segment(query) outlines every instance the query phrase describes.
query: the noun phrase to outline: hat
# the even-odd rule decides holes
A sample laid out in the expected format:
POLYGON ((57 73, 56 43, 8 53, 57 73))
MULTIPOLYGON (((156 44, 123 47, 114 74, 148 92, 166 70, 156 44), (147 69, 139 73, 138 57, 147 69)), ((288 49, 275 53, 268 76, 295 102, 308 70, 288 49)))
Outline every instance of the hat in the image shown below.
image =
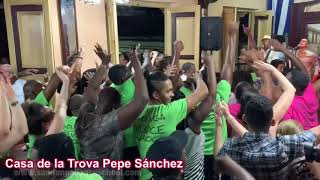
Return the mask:
POLYGON ((270 41, 271 37, 272 36, 266 35, 264 35, 262 39, 262 40, 267 39, 269 39, 270 41))
MULTIPOLYGON (((146 158, 150 161, 157 161, 165 159, 169 161, 176 161, 181 160, 182 154, 188 140, 188 136, 185 131, 182 131, 178 130, 173 133, 170 136, 157 139, 150 147, 147 153, 146 158)), ((153 174, 154 176, 161 177, 165 177, 169 175, 173 175, 171 174, 177 170, 175 169, 149 169, 153 174)))

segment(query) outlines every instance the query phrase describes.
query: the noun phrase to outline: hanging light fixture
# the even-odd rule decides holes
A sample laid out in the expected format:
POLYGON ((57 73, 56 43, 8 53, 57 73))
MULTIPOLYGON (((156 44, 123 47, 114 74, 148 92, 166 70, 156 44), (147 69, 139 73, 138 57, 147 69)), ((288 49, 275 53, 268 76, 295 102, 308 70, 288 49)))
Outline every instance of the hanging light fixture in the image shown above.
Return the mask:
MULTIPOLYGON (((101 3, 101 0, 84 0, 83 1, 85 3, 83 4, 97 5, 101 3)), ((80 0, 81 2, 82 0, 80 0)))
POLYGON ((130 3, 130 0, 116 0, 116 3, 119 4, 125 5, 130 3))

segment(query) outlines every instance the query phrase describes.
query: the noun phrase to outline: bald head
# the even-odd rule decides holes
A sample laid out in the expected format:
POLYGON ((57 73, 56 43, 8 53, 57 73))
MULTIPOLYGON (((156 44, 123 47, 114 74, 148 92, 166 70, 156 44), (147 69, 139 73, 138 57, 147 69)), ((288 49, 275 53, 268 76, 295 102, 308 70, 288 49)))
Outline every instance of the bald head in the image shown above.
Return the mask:
POLYGON ((84 96, 79 94, 76 94, 72 96, 69 101, 69 110, 72 114, 74 116, 78 117, 80 108, 81 106, 84 102, 85 101, 84 96))

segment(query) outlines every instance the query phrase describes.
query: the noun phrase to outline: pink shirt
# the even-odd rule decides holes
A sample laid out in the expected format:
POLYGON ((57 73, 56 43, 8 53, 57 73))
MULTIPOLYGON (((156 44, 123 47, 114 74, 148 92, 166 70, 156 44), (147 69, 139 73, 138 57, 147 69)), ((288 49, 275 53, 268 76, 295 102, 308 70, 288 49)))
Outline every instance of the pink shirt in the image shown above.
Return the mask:
MULTIPOLYGON (((241 107, 239 103, 235 103, 237 104, 230 104, 228 105, 230 114, 236 119, 240 122, 242 121, 238 119, 237 116, 240 111, 240 107, 241 107)), ((233 130, 231 126, 228 124, 228 136, 231 137, 232 135, 232 130, 233 130)))
POLYGON ((303 96, 295 96, 293 101, 283 119, 286 120, 292 119, 297 121, 303 126, 304 130, 307 130, 314 127, 318 125, 318 117, 317 113, 319 105, 318 98, 316 92, 316 91, 311 83, 309 83, 309 84, 305 90, 303 96))
POLYGON ((228 105, 230 114, 237 119, 237 116, 240 111, 240 104, 238 103, 234 104, 230 104, 228 105))

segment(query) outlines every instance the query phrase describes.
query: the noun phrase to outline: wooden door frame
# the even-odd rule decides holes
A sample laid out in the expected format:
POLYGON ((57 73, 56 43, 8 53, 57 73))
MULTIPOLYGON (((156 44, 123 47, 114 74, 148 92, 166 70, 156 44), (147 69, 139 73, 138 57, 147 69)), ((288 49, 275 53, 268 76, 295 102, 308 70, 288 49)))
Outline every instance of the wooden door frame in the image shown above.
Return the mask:
POLYGON ((320 3, 320 0, 316 0, 314 1, 299 3, 294 3, 291 8, 292 15, 291 18, 289 38, 289 46, 294 47, 299 43, 300 39, 308 37, 307 24, 311 24, 320 23, 320 12, 304 12, 305 7, 319 3, 320 3))

